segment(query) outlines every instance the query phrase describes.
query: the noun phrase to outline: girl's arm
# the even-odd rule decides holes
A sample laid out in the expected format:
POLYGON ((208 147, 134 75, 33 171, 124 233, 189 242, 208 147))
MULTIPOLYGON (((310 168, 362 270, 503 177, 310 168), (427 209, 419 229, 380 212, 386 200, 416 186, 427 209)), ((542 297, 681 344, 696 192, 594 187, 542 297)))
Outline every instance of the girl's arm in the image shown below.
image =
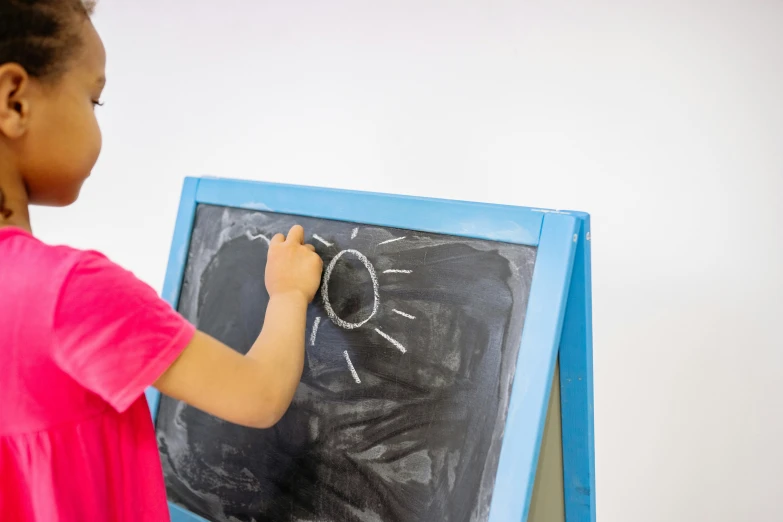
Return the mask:
POLYGON ((271 239, 266 270, 266 284, 270 297, 262 331, 249 352, 244 356, 206 334, 198 331, 183 352, 155 383, 155 387, 163 393, 230 422, 256 428, 268 428, 275 424, 289 407, 302 374, 304 355, 306 310, 318 289, 322 270, 322 261, 312 246, 304 244, 304 232, 301 226, 294 226, 286 238, 280 234, 271 239))

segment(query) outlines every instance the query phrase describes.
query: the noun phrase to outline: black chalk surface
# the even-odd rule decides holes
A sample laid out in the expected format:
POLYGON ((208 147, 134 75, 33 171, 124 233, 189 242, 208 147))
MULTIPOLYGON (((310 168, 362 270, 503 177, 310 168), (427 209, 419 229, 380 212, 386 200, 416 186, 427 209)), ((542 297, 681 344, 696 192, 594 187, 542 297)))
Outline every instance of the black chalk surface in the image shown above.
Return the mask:
POLYGON ((162 395, 156 426, 169 500, 213 521, 336 522, 403 522, 478 521, 487 519, 537 249, 511 244, 272 213, 198 205, 178 310, 201 330, 246 354, 260 332, 268 299, 263 279, 269 238, 299 223, 331 272, 316 300, 308 310, 304 375, 291 407, 279 424, 268 430, 249 429, 228 423, 162 395))

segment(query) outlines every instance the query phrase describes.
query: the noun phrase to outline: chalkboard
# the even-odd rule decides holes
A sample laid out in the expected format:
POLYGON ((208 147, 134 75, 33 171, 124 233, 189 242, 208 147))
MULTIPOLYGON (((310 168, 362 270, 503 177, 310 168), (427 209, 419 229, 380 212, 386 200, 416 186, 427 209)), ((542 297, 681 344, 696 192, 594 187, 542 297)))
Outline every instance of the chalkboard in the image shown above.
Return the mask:
POLYGON ((265 431, 232 425, 165 396, 161 397, 155 426, 170 501, 213 521, 389 522, 402 521, 475 521, 487 519, 498 463, 518 354, 537 251, 537 247, 285 214, 201 204, 196 209, 177 309, 198 328, 245 354, 261 330, 268 297, 263 283, 268 239, 299 222, 323 259, 326 269, 321 291, 309 309, 305 369, 292 406, 278 425, 265 431))

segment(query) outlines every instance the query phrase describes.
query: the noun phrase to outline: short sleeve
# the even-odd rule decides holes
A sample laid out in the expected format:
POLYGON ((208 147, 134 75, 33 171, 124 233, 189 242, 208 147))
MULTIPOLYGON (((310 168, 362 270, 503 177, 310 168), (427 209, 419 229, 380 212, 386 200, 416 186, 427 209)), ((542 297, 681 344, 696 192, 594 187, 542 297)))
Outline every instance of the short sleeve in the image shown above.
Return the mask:
POLYGON ((83 386, 103 398, 118 411, 123 412, 151 386, 177 358, 193 337, 195 328, 182 317, 150 287, 125 270, 98 253, 87 252, 74 265, 62 286, 55 311, 53 357, 58 366, 83 386))

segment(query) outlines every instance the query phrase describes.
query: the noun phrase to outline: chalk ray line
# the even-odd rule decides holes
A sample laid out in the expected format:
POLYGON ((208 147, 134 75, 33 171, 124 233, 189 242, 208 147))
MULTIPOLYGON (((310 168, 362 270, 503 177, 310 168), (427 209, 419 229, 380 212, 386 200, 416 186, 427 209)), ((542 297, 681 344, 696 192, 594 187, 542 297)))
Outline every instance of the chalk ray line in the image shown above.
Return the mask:
POLYGON ((387 334, 380 330, 377 327, 374 331, 383 337, 404 354, 407 352, 406 348, 399 342, 387 334))
POLYGON ((348 367, 353 377, 353 378, 357 384, 361 384, 361 381, 357 372, 356 371, 354 366, 347 351, 347 350, 343 352, 344 357, 348 365, 348 367))
POLYGON ((316 317, 314 321, 310 338, 310 344, 311 346, 315 346, 315 342, 321 319, 321 317, 316 317))
POLYGON ((413 320, 417 317, 414 316, 396 309, 393 309, 392 311, 397 314, 403 317, 413 320))
POLYGON ((333 243, 331 243, 327 241, 318 235, 317 234, 313 234, 312 238, 320 242, 326 246, 329 247, 333 246, 333 243))
POLYGON ((406 236, 402 236, 402 237, 395 238, 384 241, 378 244, 377 246, 379 246, 395 242, 402 240, 406 238, 406 236))

